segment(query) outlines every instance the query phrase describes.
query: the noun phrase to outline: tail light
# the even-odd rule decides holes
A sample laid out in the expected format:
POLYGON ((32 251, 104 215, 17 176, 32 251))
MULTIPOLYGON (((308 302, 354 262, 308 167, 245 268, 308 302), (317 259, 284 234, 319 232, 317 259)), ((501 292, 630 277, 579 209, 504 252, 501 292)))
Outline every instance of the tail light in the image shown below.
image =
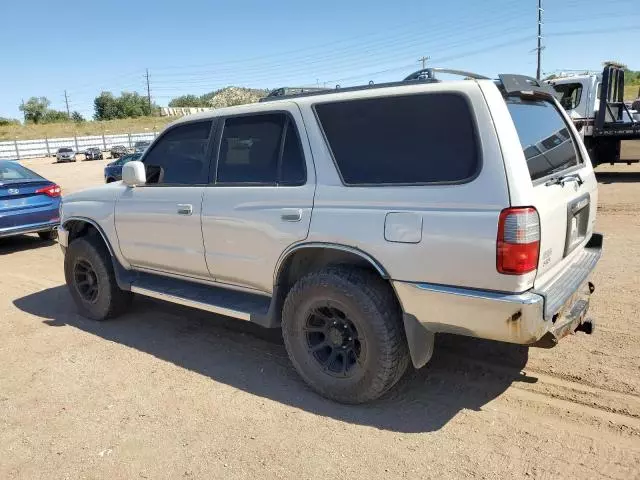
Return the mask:
POLYGON ((61 195, 61 189, 58 185, 54 184, 46 187, 41 188, 35 191, 37 192, 34 193, 42 193, 48 196, 53 198, 62 196, 61 195))
POLYGON ((538 262, 540 245, 540 225, 539 216, 535 208, 527 207, 519 207, 515 208, 509 208, 502 211, 499 218, 497 242, 497 269, 499 273, 513 275, 521 275, 536 270, 538 262))

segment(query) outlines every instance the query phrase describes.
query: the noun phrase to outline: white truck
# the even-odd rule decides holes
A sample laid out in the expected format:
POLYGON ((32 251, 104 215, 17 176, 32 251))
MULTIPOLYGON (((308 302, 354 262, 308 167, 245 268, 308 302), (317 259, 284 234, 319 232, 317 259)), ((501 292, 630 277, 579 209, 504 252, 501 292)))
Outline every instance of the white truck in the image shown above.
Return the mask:
POLYGON ((607 64, 602 73, 564 74, 547 81, 557 92, 559 101, 572 119, 588 150, 593 166, 605 163, 638 163, 640 159, 620 159, 621 140, 640 140, 640 112, 629 109, 623 100, 624 86, 624 70, 620 65, 607 64))

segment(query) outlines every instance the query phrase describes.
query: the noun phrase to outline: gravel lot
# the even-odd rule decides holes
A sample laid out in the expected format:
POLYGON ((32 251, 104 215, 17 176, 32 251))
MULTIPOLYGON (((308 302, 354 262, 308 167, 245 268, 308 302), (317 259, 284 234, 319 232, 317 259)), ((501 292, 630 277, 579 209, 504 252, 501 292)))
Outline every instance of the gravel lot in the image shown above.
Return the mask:
MULTIPOLYGON (((598 323, 594 335, 572 335, 554 349, 545 350, 445 336, 439 337, 433 362, 407 377, 396 390, 372 405, 353 407, 328 402, 309 391, 291 368, 278 332, 263 331, 250 325, 206 313, 138 298, 133 311, 123 318, 100 325, 77 316, 64 283, 60 247, 42 242, 34 235, 0 241, 0 479, 187 478, 363 478, 640 478, 640 166, 599 166, 600 196, 598 230, 605 234, 605 253, 596 272, 592 314, 598 323)), ((50 158, 24 161, 27 166, 58 182, 66 193, 102 182, 103 161, 55 165, 50 158)), ((640 159, 639 142, 625 153, 640 159)))

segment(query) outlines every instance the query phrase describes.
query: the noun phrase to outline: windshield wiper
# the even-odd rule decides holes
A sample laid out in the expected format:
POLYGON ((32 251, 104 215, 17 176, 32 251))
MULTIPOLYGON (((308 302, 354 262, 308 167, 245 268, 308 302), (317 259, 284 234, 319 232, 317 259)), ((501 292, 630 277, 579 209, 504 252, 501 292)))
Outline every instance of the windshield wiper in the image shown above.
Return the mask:
POLYGON ((584 183, 579 174, 570 174, 562 176, 553 177, 546 182, 544 186, 549 186, 559 184, 563 186, 568 182, 573 181, 577 182, 578 186, 580 186, 584 183))

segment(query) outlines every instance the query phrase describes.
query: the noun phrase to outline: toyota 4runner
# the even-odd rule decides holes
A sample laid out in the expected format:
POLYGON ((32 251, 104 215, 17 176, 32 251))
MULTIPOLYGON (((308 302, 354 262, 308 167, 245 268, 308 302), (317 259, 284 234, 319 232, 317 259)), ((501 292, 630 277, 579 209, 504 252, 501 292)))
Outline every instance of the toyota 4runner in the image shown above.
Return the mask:
POLYGON ((601 255, 602 235, 594 233, 598 185, 587 153, 571 121, 547 87, 526 76, 503 75, 496 81, 464 72, 467 79, 439 81, 431 68, 396 83, 267 97, 262 103, 225 108, 182 118, 166 128, 138 160, 123 167, 122 181, 65 196, 61 208, 60 244, 65 252, 64 269, 69 290, 82 315, 99 321, 124 313, 135 293, 282 329, 286 349, 298 373, 315 391, 340 402, 355 403, 373 400, 395 385, 412 361, 415 368, 425 365, 432 356, 435 334, 443 332, 540 347, 553 347, 561 337, 578 330, 591 333, 593 322, 585 317, 594 287, 588 278, 601 255))

